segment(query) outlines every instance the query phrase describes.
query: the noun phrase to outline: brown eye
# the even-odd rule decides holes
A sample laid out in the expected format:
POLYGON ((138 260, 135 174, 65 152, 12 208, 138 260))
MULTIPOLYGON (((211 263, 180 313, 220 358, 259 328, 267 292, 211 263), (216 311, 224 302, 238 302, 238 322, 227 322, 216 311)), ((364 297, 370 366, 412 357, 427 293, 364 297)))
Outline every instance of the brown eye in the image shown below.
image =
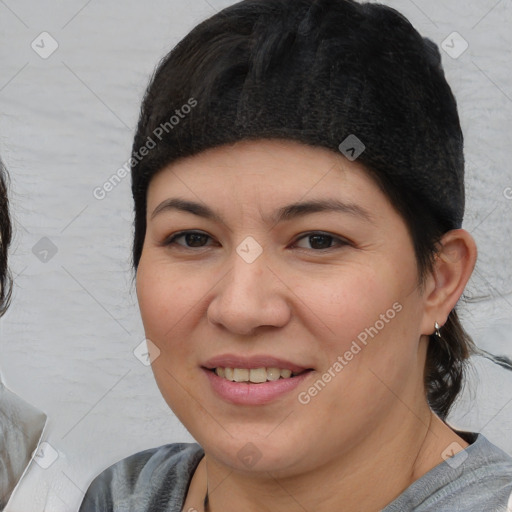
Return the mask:
POLYGON ((169 239, 168 239, 162 244, 166 246, 176 245, 187 248, 201 248, 206 246, 205 244, 211 237, 202 232, 192 231, 185 231, 174 235, 169 239), (185 244, 177 243, 179 239, 185 239, 185 244))
POLYGON ((332 242, 334 241, 339 246, 348 245, 348 242, 338 237, 324 233, 310 233, 305 235, 298 239, 296 243, 302 240, 308 240, 311 247, 304 247, 307 249, 320 250, 324 250, 333 248, 332 242))

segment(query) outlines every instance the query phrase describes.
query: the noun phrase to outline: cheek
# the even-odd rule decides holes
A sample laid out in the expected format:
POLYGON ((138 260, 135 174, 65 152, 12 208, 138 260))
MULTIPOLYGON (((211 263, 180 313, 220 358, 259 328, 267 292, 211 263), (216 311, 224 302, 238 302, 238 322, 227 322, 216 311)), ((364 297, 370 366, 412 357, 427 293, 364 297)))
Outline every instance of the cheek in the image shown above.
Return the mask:
MULTIPOLYGON (((419 339, 417 331, 418 318, 421 313, 421 303, 417 293, 411 293, 411 283, 415 282, 415 268, 413 263, 407 266, 404 261, 401 271, 393 264, 352 267, 346 272, 339 272, 337 279, 313 280, 308 284, 302 283, 299 296, 308 298, 307 304, 328 329, 325 338, 318 338, 319 347, 324 354, 322 370, 337 374, 335 386, 342 394, 347 393, 347 401, 358 400, 362 395, 367 397, 376 396, 376 388, 386 389, 377 379, 384 376, 392 383, 397 381, 417 363, 417 344, 413 341, 419 339)), ((333 403, 337 400, 336 396, 332 397, 333 403)))
POLYGON ((173 339, 177 331, 182 330, 189 317, 194 314, 194 310, 204 292, 199 286, 198 279, 191 275, 185 270, 167 265, 163 265, 157 261, 141 258, 137 274, 136 288, 138 301, 142 319, 147 337, 164 348, 169 340, 173 339))
MULTIPOLYGON (((195 360, 189 356, 194 348, 187 340, 190 336, 191 327, 189 322, 194 322, 194 307, 204 292, 197 295, 189 292, 193 287, 190 279, 183 276, 183 272, 178 272, 156 262, 141 258, 137 273, 136 290, 146 338, 156 345, 158 352, 151 365, 156 382, 164 399, 180 420, 186 424, 190 423, 190 416, 193 408, 190 401, 191 395, 189 389, 195 387, 195 360)), ((194 411, 196 415, 201 411, 194 411)))
POLYGON ((169 295, 167 292, 166 279, 158 279, 156 267, 146 262, 141 259, 137 273, 137 297, 142 320, 144 325, 146 336, 159 345, 161 344, 161 332, 168 328, 167 324, 173 321, 170 314, 173 310, 169 295))
POLYGON ((349 349, 352 341, 358 338, 364 342, 365 337, 369 337, 368 330, 374 333, 376 322, 379 333, 387 329, 397 315, 393 305, 401 300, 400 288, 396 286, 396 282, 389 278, 390 269, 383 266, 365 266, 361 265, 332 271, 328 275, 302 281, 297 290, 297 294, 321 322, 325 326, 326 336, 323 341, 338 352, 349 349))

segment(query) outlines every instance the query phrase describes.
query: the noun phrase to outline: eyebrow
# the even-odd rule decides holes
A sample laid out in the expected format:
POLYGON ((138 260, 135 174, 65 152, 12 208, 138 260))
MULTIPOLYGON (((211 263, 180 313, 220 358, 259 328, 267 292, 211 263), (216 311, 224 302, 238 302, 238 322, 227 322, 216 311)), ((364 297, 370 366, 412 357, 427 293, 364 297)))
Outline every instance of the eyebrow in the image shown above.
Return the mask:
MULTIPOLYGON (((374 223, 374 217, 365 209, 354 203, 347 203, 340 200, 339 199, 321 199, 295 203, 279 208, 270 217, 263 219, 268 223, 276 224, 283 221, 288 221, 295 218, 300 217, 319 212, 336 212, 348 214, 368 221, 374 223)), ((207 206, 203 204, 192 201, 179 198, 169 198, 160 203, 154 210, 151 215, 151 219, 163 212, 175 210, 193 214, 200 217, 218 222, 219 223, 226 224, 222 217, 207 206)))

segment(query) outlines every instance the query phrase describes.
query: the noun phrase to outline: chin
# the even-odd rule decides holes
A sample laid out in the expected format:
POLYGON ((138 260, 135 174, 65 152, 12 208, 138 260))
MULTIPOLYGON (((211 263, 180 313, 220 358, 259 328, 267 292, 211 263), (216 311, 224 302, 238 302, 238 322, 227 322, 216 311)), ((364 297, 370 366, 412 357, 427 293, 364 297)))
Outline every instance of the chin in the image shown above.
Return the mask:
POLYGON ((227 434, 222 440, 207 438, 204 443, 198 440, 208 456, 213 458, 231 470, 241 473, 260 474, 283 474, 283 476, 290 476, 295 472, 301 472, 297 466, 301 458, 307 458, 297 452, 298 443, 289 440, 275 438, 271 440, 262 436, 258 437, 248 435, 232 438, 227 434))

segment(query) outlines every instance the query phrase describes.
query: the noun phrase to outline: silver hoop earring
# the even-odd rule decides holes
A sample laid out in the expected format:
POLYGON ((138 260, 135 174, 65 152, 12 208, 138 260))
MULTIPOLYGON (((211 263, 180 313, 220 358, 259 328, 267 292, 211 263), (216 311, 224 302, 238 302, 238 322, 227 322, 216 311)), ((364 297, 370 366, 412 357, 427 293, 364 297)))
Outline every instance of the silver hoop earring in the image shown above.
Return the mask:
POLYGON ((435 325, 435 334, 437 337, 441 337, 440 328, 439 324, 438 324, 436 320, 435 325))

